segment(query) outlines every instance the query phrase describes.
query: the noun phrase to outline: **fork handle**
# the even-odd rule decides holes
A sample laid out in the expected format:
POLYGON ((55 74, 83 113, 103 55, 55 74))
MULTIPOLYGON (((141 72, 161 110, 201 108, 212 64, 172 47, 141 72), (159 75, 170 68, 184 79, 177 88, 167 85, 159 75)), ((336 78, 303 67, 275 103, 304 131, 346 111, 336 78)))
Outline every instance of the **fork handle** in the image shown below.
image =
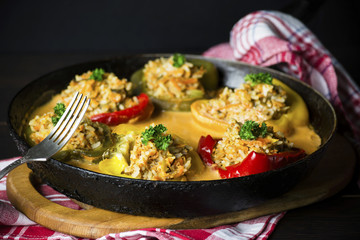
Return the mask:
POLYGON ((30 159, 26 157, 23 157, 13 162, 4 168, 5 169, 0 170, 0 180, 7 174, 12 170, 17 167, 24 163, 26 163, 32 161, 45 161, 48 159, 44 158, 34 159, 30 159))

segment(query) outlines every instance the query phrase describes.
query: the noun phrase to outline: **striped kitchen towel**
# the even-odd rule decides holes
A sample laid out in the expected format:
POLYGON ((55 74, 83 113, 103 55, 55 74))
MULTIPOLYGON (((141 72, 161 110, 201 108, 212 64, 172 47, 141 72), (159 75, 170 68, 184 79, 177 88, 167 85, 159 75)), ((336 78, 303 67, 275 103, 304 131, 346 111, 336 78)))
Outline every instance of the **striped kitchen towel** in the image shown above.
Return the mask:
MULTIPOLYGON (((150 228, 111 234, 98 238, 102 240, 124 240, 147 239, 151 240, 158 239, 168 239, 175 240, 179 239, 186 240, 190 239, 195 240, 210 239, 214 240, 237 239, 267 239, 274 229, 279 220, 284 216, 284 212, 265 216, 233 224, 207 229, 191 229, 177 230, 154 228, 150 228)), ((54 231, 41 226, 30 220, 23 214, 15 209, 11 204, 6 194, 6 175, 0 182, 0 239, 23 240, 56 240, 60 239, 69 240, 73 240, 84 239, 54 231)), ((44 184, 41 184, 38 191, 46 198, 61 205, 74 209, 81 210, 81 207, 76 204, 67 197, 44 184)), ((0 170, 17 159, 17 158, 0 160, 0 170)))
POLYGON ((235 60, 266 67, 275 65, 285 72, 296 77, 312 86, 329 99, 337 111, 339 118, 348 124, 352 133, 354 142, 359 148, 360 136, 360 92, 359 88, 339 62, 335 58, 322 44, 312 32, 302 23, 297 19, 287 14, 275 11, 257 11, 247 15, 238 21, 233 27, 230 34, 230 41, 227 43, 221 43, 209 49, 203 54, 204 56, 235 60))

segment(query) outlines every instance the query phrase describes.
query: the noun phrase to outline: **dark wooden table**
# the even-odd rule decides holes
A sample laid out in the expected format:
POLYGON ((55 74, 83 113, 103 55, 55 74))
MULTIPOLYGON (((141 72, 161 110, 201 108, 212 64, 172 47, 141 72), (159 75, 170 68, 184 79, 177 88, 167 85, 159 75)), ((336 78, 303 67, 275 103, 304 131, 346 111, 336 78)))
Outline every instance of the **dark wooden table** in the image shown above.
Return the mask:
MULTIPOLYGON (((334 196, 320 202, 311 205, 288 211, 275 229, 270 239, 360 239, 360 190, 356 183, 358 178, 354 176, 351 182, 341 191, 334 196)), ((88 61, 116 56, 116 54, 49 54, 47 55, 30 54, 26 55, 0 55, 0 76, 1 88, 0 101, 1 105, 0 112, 0 142, 1 148, 0 155, 0 159, 8 158, 18 156, 19 154, 8 132, 7 119, 7 111, 9 103, 18 91, 28 83, 38 77, 51 71, 80 62, 88 61)), ((360 172, 358 166, 355 170, 355 175, 360 176, 360 172)))

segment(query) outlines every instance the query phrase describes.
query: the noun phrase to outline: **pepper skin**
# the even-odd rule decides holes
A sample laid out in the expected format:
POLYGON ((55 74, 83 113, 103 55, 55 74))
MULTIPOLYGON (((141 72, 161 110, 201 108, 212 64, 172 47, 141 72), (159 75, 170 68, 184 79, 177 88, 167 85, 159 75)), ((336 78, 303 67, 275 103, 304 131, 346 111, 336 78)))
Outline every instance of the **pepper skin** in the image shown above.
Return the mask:
POLYGON ((146 108, 149 102, 149 98, 145 93, 141 93, 141 94, 137 96, 139 103, 140 104, 135 105, 135 106, 118 111, 109 113, 104 113, 98 114, 91 116, 91 120, 95 122, 100 122, 110 126, 119 125, 117 124, 129 122, 131 119, 140 115, 145 112, 145 108, 146 108))
MULTIPOLYGON (((283 167, 300 159, 306 156, 305 150, 294 148, 292 151, 282 152, 270 155, 262 153, 258 153, 254 151, 250 152, 246 158, 240 163, 229 166, 224 169, 219 167, 215 167, 218 171, 221 178, 229 178, 240 177, 264 172, 283 167)), ((211 166, 215 164, 212 158, 212 152, 215 145, 217 141, 213 139, 210 135, 206 136, 207 137, 202 136, 199 141, 198 150, 197 150, 202 160, 206 165, 211 166)))
POLYGON ((202 160, 207 166, 211 166, 214 164, 215 164, 213 160, 211 155, 214 147, 217 141, 213 139, 210 135, 205 136, 207 137, 201 136, 198 144, 198 148, 197 150, 202 159, 202 160))

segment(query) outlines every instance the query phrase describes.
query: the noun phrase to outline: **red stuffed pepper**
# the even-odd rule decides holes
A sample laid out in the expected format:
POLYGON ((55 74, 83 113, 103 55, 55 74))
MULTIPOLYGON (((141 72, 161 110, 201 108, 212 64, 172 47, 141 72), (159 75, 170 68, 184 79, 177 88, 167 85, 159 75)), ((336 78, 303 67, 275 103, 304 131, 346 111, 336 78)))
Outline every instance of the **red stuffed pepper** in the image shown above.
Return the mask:
POLYGON ((198 152, 204 163, 209 166, 213 166, 218 171, 221 178, 231 178, 245 176, 265 172, 271 170, 280 168, 297 161, 306 156, 305 150, 294 148, 291 143, 284 138, 280 133, 274 133, 271 127, 267 127, 265 123, 259 124, 253 121, 247 121, 243 124, 233 121, 222 139, 218 140, 213 139, 210 135, 201 137, 198 146, 198 152))

